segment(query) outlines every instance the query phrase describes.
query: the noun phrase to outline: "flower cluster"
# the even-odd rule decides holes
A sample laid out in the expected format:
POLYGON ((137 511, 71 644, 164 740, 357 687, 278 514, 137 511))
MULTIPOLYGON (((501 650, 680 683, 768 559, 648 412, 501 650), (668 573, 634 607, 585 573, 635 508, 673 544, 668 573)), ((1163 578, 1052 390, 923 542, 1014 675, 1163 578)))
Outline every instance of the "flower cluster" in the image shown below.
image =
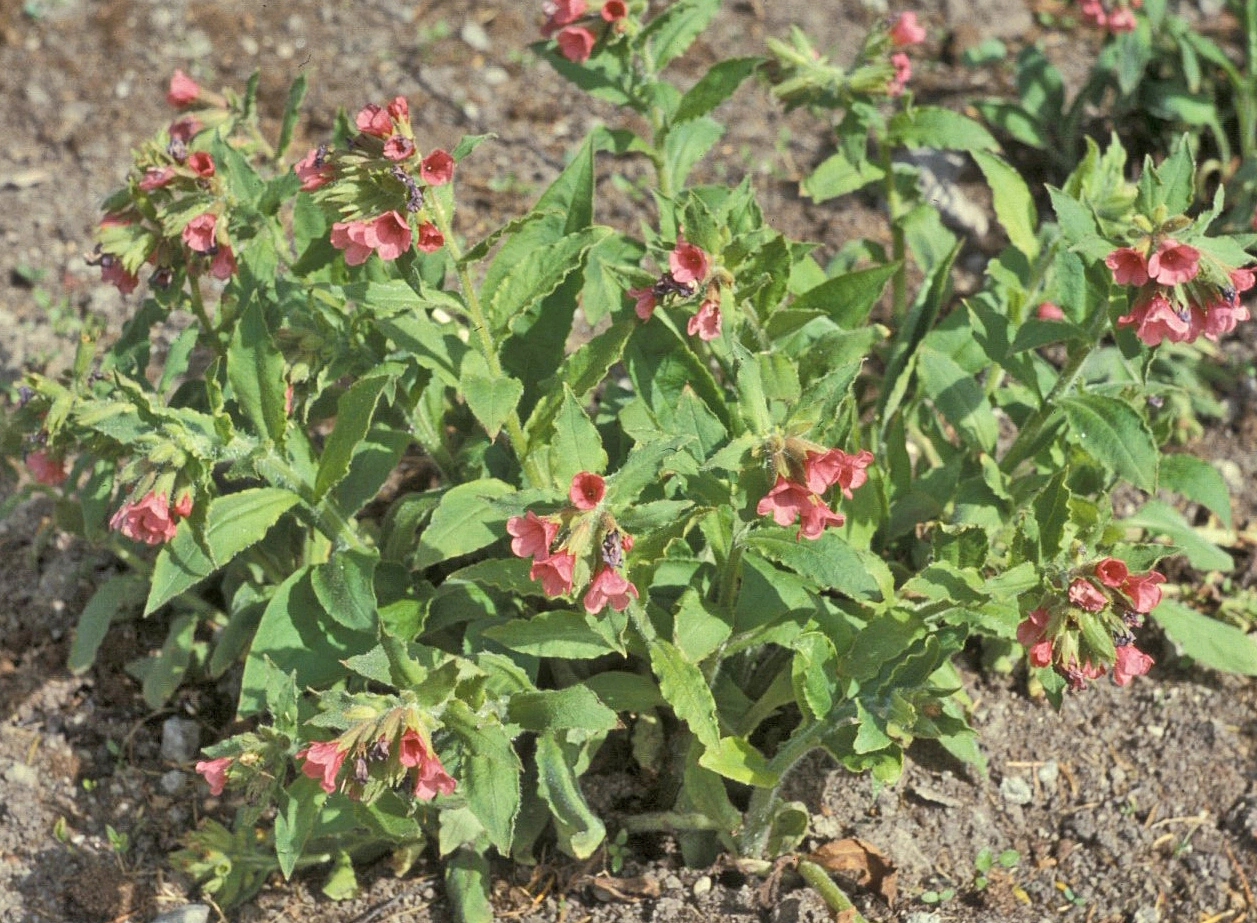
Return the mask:
POLYGON ((172 539, 176 533, 178 520, 191 514, 193 506, 192 495, 186 491, 172 505, 165 494, 154 489, 147 492, 139 500, 129 499, 120 506, 109 520, 109 527, 132 540, 151 545, 161 544, 172 539))
POLYGON ((40 449, 27 453, 24 460, 27 468, 36 482, 48 486, 57 486, 65 482, 68 475, 64 458, 43 449, 40 449))
POLYGON ((1140 626, 1145 615, 1160 602, 1164 575, 1154 571, 1132 575, 1125 562, 1108 556, 1093 565, 1087 574, 1074 577, 1069 584, 1064 598, 1032 610, 1017 629, 1017 640, 1027 648, 1029 662, 1036 667, 1051 667, 1067 680, 1071 689, 1085 689, 1086 682, 1104 675, 1112 657, 1112 678, 1117 685, 1124 686, 1134 677, 1146 673, 1154 663, 1153 659, 1135 646, 1132 629, 1140 626), (1088 640, 1083 621, 1091 619, 1112 636, 1113 651, 1097 651, 1093 640, 1088 640))
POLYGON ((823 496, 836 484, 845 498, 852 499, 853 491, 867 481, 867 467, 873 460, 873 454, 865 449, 853 455, 836 448, 828 449, 806 440, 793 438, 770 442, 769 450, 776 475, 775 485, 759 501, 756 508, 758 515, 771 515, 778 525, 787 526, 799 520, 796 538, 817 539, 828 525, 841 526, 845 521, 844 517, 830 508, 823 496))
POLYGON ((542 8, 547 18, 541 29, 542 37, 553 38, 558 52, 561 56, 576 63, 582 63, 589 59, 598 37, 592 29, 600 25, 599 20, 614 30, 621 30, 628 11, 626 0, 605 0, 597 14, 590 14, 587 0, 546 0, 542 8))
POLYGON ((300 768, 303 774, 318 781, 323 791, 329 794, 339 791, 356 800, 362 799, 367 786, 374 781, 391 788, 408 779, 412 796, 429 801, 438 794, 449 795, 456 789, 456 780, 448 774, 433 747, 427 731, 409 709, 393 709, 380 720, 357 725, 333 740, 312 742, 294 755, 301 763, 300 768), (351 771, 341 773, 347 760, 351 771))
POLYGON ((1164 338, 1174 342, 1192 341, 1201 335, 1213 340, 1233 330, 1239 321, 1250 319, 1249 310, 1239 302, 1239 294, 1254 286, 1254 273, 1249 269, 1223 265, 1195 247, 1170 237, 1158 237, 1153 235, 1135 244, 1113 250, 1105 260, 1117 283, 1135 287, 1128 312, 1117 320, 1119 326, 1134 326, 1136 336, 1147 345, 1157 346, 1164 338))
POLYGON ((367 104, 356 114, 355 125, 359 133, 353 138, 350 150, 331 153, 325 144, 311 150, 293 166, 302 188, 335 211, 337 219, 331 228, 330 243, 343 252, 347 265, 361 265, 374 253, 388 262, 415 248, 430 254, 445 244, 443 233, 433 221, 425 204, 427 190, 451 182, 455 165, 452 155, 438 148, 421 157, 416 144, 407 100, 399 95, 385 105, 367 104))
POLYGON ((644 321, 651 318, 656 307, 665 300, 691 299, 701 290, 703 294, 698 309, 687 321, 687 333, 708 342, 719 336, 722 328, 722 316, 720 310, 720 283, 712 269, 712 261, 706 252, 680 235, 668 258, 668 267, 652 285, 628 290, 627 295, 634 299, 636 315, 644 321))
MULTIPOLYGON (((918 24, 915 12, 907 11, 900 14, 887 31, 892 46, 901 49, 922 43, 926 37, 925 29, 918 24)), ((890 61, 894 69, 894 74, 887 88, 888 95, 897 96, 902 94, 911 75, 911 62, 909 56, 903 51, 895 51, 890 56, 890 61)))
POLYGON ((544 593, 553 597, 571 594, 574 586, 588 585, 583 598, 583 606, 590 615, 600 612, 608 605, 621 612, 639 592, 624 574, 624 559, 633 547, 633 537, 620 530, 612 515, 601 507, 605 494, 605 480, 593 472, 580 472, 574 476, 569 489, 569 506, 552 515, 538 516, 531 510, 507 520, 506 528, 511 537, 511 552, 521 558, 531 558, 530 578, 540 582, 544 593))
POLYGON ((1106 7, 1104 0, 1080 0, 1080 12, 1084 20, 1099 28, 1103 28, 1112 34, 1133 31, 1137 25, 1133 11, 1142 7, 1142 0, 1126 0, 1116 3, 1109 2, 1106 7))

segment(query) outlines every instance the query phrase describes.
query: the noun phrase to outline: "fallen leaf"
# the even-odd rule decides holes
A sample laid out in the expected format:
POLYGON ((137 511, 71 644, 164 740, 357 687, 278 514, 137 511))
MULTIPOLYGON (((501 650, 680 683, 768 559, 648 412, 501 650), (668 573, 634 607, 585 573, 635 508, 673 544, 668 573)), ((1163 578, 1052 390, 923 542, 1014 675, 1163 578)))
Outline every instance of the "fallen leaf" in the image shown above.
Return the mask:
POLYGON ((858 837, 826 842, 806 858, 829 871, 853 875, 859 885, 875 892, 889 904, 894 904, 897 895, 896 868, 889 858, 874 845, 858 837))
POLYGON ((598 892, 598 897, 604 900, 634 901, 646 898, 657 898, 660 894, 660 884, 655 878, 649 876, 615 877, 601 874, 588 879, 588 884, 598 892))

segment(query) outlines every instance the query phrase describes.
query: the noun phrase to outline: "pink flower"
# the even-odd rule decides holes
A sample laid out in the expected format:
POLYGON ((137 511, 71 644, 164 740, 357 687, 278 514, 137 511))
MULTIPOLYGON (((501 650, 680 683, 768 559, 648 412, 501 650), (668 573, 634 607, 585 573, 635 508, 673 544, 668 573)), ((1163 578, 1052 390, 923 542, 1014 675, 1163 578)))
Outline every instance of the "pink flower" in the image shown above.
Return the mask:
POLYGON ((1148 261, 1147 273, 1150 278, 1164 285, 1170 286, 1188 282, 1198 274, 1199 250, 1186 244, 1181 244, 1170 238, 1163 240, 1148 261))
POLYGON ((440 230, 430 222, 423 222, 417 230, 416 247, 421 251, 427 253, 434 252, 444 246, 444 237, 440 230))
POLYGON ((49 486, 58 486, 67 479, 67 472, 64 458, 53 456, 43 450, 37 450, 26 454, 25 463, 27 468, 38 483, 49 486))
POLYGON ((206 212, 192 218, 183 229, 181 236, 185 244, 193 251, 203 253, 209 253, 216 245, 215 229, 216 225, 216 218, 212 213, 206 212))
POLYGON ((438 186, 447 183, 452 179, 455 165, 452 156, 442 149, 433 149, 420 163, 420 176, 428 186, 438 186))
POLYGON ((1252 270, 1245 268, 1237 268, 1230 271, 1229 276, 1232 285, 1236 291, 1241 293, 1252 288, 1257 278, 1252 270))
POLYGON ((1036 309, 1036 318, 1047 321, 1061 320, 1065 319, 1064 313, 1060 307, 1051 301, 1046 301, 1039 304, 1036 309))
POLYGON ((796 533, 796 540, 800 537, 811 539, 817 539, 828 525, 842 526, 846 518, 832 510, 818 497, 811 495, 809 503, 800 509, 800 528, 796 533))
POLYGON ((1148 266, 1142 253, 1132 247, 1123 247, 1113 251, 1105 258, 1105 263, 1113 273, 1115 281, 1119 284, 1136 286, 1141 285, 1148 281, 1148 266))
POLYGON ((904 52, 898 52, 890 55, 890 61, 894 69, 894 75, 887 87, 887 93, 892 96, 898 96, 903 93, 912 72, 910 58, 904 52))
POLYGON ((561 552, 549 555, 543 560, 535 559, 530 569, 530 579, 540 581, 545 595, 553 597, 564 595, 570 592, 575 557, 569 552, 561 552))
POLYGON ((611 22, 627 17, 627 7, 624 0, 606 0, 601 8, 600 15, 605 21, 611 22))
POLYGON ((189 142, 193 136, 199 132, 203 126, 200 120, 193 115, 189 114, 180 117, 170 124, 167 131, 171 140, 176 140, 185 144, 189 142))
POLYGON ((1139 613, 1148 613, 1160 602, 1162 593, 1158 585, 1165 582, 1165 576, 1158 572, 1153 571, 1143 574, 1131 575, 1120 588, 1122 593, 1130 599, 1132 609, 1139 613))
POLYGON ((1109 31, 1114 34, 1132 31, 1136 28, 1136 21, 1132 9, 1125 7, 1120 7, 1108 13, 1106 25, 1109 31))
POLYGON ((390 211, 379 216, 369 223, 364 239, 384 261, 391 261, 410 249, 412 241, 412 231, 406 219, 396 211, 390 211))
POLYGON ((1125 686, 1133 678, 1147 673, 1155 661, 1150 656, 1136 648, 1133 644, 1127 644, 1116 648, 1116 657, 1113 669, 1112 676, 1115 683, 1120 686, 1125 686))
POLYGON ((804 486, 790 480, 779 474, 775 486, 757 503, 757 513, 761 515, 771 514, 777 525, 788 526, 798 517, 800 521, 800 528, 796 534, 796 539, 800 537, 817 538, 828 524, 840 525, 846 520, 840 515, 835 513, 804 486))
POLYGON ((1149 292, 1143 292, 1135 301, 1128 313, 1118 318, 1118 326, 1136 326, 1136 337, 1147 345, 1156 346, 1165 338, 1173 342, 1182 342, 1192 338, 1192 325, 1190 316, 1187 311, 1180 313, 1176 311, 1161 289, 1154 289, 1149 292))
POLYGON ((413 155, 416 149, 413 141, 402 135, 392 135, 385 143, 383 147, 383 155, 390 160, 397 161, 405 160, 413 155))
POLYGON ((336 779, 347 752, 340 750, 337 740, 314 742, 295 754, 295 758, 303 760, 301 770, 306 776, 320 781, 320 787, 329 794, 336 790, 336 779))
POLYGON ((1051 639, 1044 636, 1049 618, 1048 610, 1041 608, 1036 608, 1029 613, 1027 618, 1020 623, 1017 629, 1017 639, 1027 650, 1030 663, 1036 667, 1043 667, 1051 664, 1053 651, 1051 639))
POLYGON ((1248 309, 1236 300, 1219 299, 1206 307, 1203 325, 1204 335, 1214 341, 1220 336, 1233 331, 1239 321, 1248 320, 1250 316, 1248 309))
POLYGON ((684 285, 701 283, 707 276, 709 271, 709 257, 700 247, 686 241, 681 237, 669 255, 669 270, 674 281, 684 285))
POLYGON ((211 259, 209 270, 210 275, 217 279, 225 281, 235 274, 237 266, 232 247, 225 243, 218 246, 211 259))
POLYGON ((592 510, 602 500, 605 494, 605 480, 599 475, 591 472, 581 471, 573 477, 569 490, 569 501, 579 510, 592 510))
POLYGON ((188 155, 186 163, 189 168, 193 170, 199 177, 204 178, 212 177, 215 173, 215 165, 211 155, 206 152, 198 151, 188 155))
POLYGON ((507 520, 506 530, 513 538, 511 544, 512 553, 520 558, 538 557, 543 559, 549 555, 551 545, 556 537, 559 527, 557 522, 541 518, 531 511, 527 511, 526 515, 512 517, 507 520))
POLYGON ((1103 585, 1112 588, 1119 588, 1129 578, 1129 572, 1125 563, 1120 560, 1111 557, 1107 557, 1096 563, 1094 573, 1103 585))
POLYGON ((210 794, 215 797, 221 795, 225 786, 227 768, 233 761, 233 757, 221 757, 212 760, 200 761, 195 764, 195 771, 203 776, 209 787, 210 794))
POLYGON ((647 321, 653 316, 653 312, 657 305, 657 298, 651 286, 627 290, 626 294, 635 300, 634 310, 640 320, 647 321))
POLYGON ((924 41, 926 37, 926 31, 918 24, 915 12, 902 12, 888 31, 893 45, 900 47, 915 45, 924 41))
POLYGON ((835 448, 823 453, 809 451, 806 455, 804 469, 806 485, 811 492, 818 495, 822 494, 835 484, 839 484, 845 498, 852 499, 852 491, 867 482, 867 468, 875 456, 867 450, 862 450, 854 456, 835 448))
POLYGON ((126 271, 120 261, 107 253, 100 263, 102 281, 114 285, 124 295, 131 293, 136 287, 139 281, 138 277, 126 271))
POLYGON ((1084 19, 1088 19, 1095 25, 1099 27, 1105 27, 1107 16, 1100 0, 1082 0, 1080 7, 1080 11, 1084 19))
POLYGON ((190 492, 185 491, 171 507, 172 512, 181 518, 185 518, 191 514, 193 507, 193 499, 190 492))
POLYGON ((628 606, 630 596, 637 599, 638 593, 634 585, 615 568, 604 566, 597 573, 591 582, 583 600, 583 606, 588 614, 597 614, 609 603, 615 611, 622 611, 628 606))
POLYGON ((691 316, 687 324, 687 333, 692 336, 697 335, 702 341, 711 341, 720 335, 722 320, 718 299, 709 298, 703 300, 698 311, 691 316))
POLYGON ((114 513, 109 522, 109 527, 130 539, 152 545, 160 544, 173 538, 176 532, 176 525, 171 517, 167 497, 154 491, 150 491, 138 501, 127 501, 114 513))
POLYGON ((1105 608, 1109 601, 1107 596, 1089 581, 1082 578, 1076 578, 1070 584, 1068 590, 1068 597, 1071 603, 1088 611, 1097 612, 1105 608))
POLYGON ((335 178, 335 171, 332 164, 324 160, 325 155, 320 149, 316 148, 310 150, 294 167, 294 171, 301 181, 300 190, 305 191, 312 191, 326 184, 335 178))
POLYGON ((391 119, 396 122, 403 122, 409 119, 409 109, 408 102, 405 97, 399 95, 394 97, 386 106, 386 110, 391 119))
POLYGON ((201 91, 199 85, 180 69, 176 69, 172 75, 166 97, 168 104, 180 108, 190 104, 198 99, 201 91))
POLYGON ((137 183, 139 190, 148 191, 167 185, 175 176, 175 171, 169 167, 149 167, 137 183))
POLYGON ((587 12, 587 0, 548 0, 543 5, 543 11, 548 18, 541 30, 542 36, 548 38, 561 28, 576 20, 587 12))
POLYGON ((372 252, 372 246, 366 242, 366 229, 370 222, 363 220, 348 222, 337 222, 333 224, 330 234, 330 242, 336 248, 344 251, 344 257, 346 264, 350 266, 359 265, 365 262, 372 252))
POLYGON ((455 790, 456 782, 448 773, 424 736, 412 728, 406 728, 398 742, 398 758, 401 765, 417 769, 413 792, 414 796, 427 801, 439 794, 449 795, 455 790))
POLYGON ((393 129, 392 120, 387 110, 375 104, 367 104, 356 114, 355 124, 359 131, 365 134, 387 139, 392 133, 393 129))
POLYGON ((592 32, 582 26, 566 26, 556 36, 559 54, 563 57, 575 63, 584 63, 590 56, 595 41, 595 37, 592 32))

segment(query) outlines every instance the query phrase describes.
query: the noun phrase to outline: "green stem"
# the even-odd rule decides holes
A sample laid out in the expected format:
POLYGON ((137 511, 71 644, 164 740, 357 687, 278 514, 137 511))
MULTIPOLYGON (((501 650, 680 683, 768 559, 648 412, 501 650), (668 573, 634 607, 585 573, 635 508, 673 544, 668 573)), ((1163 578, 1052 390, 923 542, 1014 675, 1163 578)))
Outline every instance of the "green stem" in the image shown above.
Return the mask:
POLYGON ((1236 108, 1239 125, 1240 154, 1245 160, 1257 154, 1257 0, 1242 0, 1241 18, 1244 35, 1244 72, 1241 80, 1235 81, 1236 108))
POLYGON ((900 222, 902 207, 902 200, 895 181, 891 147, 879 139, 877 143, 880 163, 884 173, 884 190, 887 202, 888 216, 892 238, 892 258, 898 265, 892 279, 893 316, 897 322, 902 322, 907 312, 906 275, 906 247, 904 231, 900 222))
POLYGON ((741 841, 741 854, 753 858, 762 858, 766 848, 780 799, 780 790, 791 769, 805 756, 818 746, 827 726, 825 722, 814 721, 800 726, 768 763, 768 769, 778 779, 771 787, 754 789, 744 819, 741 841))
MULTIPOLYGON (((479 295, 467 268, 462 262, 463 254, 454 236, 450 219, 435 194, 428 198, 428 206, 445 241, 445 245, 454 263, 481 353, 492 376, 498 378, 505 376, 480 300, 479 295)), ((547 486, 545 473, 533 455, 527 451, 527 441, 517 411, 512 409, 503 426, 529 486, 547 486)))
POLYGON ((646 813, 626 816, 618 819, 620 827, 630 833, 659 832, 674 832, 712 830, 720 830, 720 825, 703 813, 663 812, 648 812, 646 813))
POLYGON ((868 923, 867 919, 860 914, 846 894, 839 888, 825 869, 813 862, 800 858, 798 865, 799 874, 822 898, 830 909, 837 915, 847 912, 847 916, 838 916, 851 923, 868 923))
POLYGON ((192 311, 201 326, 204 333, 209 340, 211 346, 219 358, 226 358, 226 349, 222 342, 220 334, 209 318, 204 303, 199 284, 199 276, 194 273, 189 273, 189 300, 192 311))

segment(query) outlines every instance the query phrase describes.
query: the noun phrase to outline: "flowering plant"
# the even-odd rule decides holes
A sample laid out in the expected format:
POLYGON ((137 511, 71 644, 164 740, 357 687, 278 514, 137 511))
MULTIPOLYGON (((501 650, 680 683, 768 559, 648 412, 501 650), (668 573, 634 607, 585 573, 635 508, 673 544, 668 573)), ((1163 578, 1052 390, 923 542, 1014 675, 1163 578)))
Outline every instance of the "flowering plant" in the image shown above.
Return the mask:
POLYGON ((1129 184, 1117 148, 1086 159, 1053 198, 1056 222, 1039 224, 1029 190, 976 121, 912 101, 901 56, 927 36, 911 15, 877 25, 849 74, 813 54, 800 33, 766 58, 723 60, 683 94, 661 76, 716 12, 716 0, 681 0, 647 20, 640 3, 559 1, 544 6, 543 53, 582 87, 644 114, 650 131, 596 130, 529 210, 477 242, 463 241, 456 219, 458 177, 475 166, 476 136, 444 152, 415 135, 405 98, 364 105, 325 145, 288 157, 304 86, 295 84, 274 146, 258 133, 252 95, 211 94, 177 73, 168 98, 191 110, 140 150, 126 187, 106 200, 98 258, 104 279, 132 295, 148 265, 147 293, 117 340, 98 354, 89 341, 64 380, 32 376, 20 411, 32 475, 63 498, 63 522, 115 547, 134 571, 103 585, 81 618, 70 660, 82 670, 139 584, 145 613, 169 618, 165 646, 132 668, 154 708, 191 680, 228 677, 245 729, 209 747, 197 767, 213 797, 242 798, 233 830, 209 821, 176 858, 225 904, 245 898, 268 874, 385 845, 403 870, 430 846, 440 857, 461 919, 490 920, 488 853, 528 859, 542 840, 581 860, 603 847, 607 819, 588 802, 580 782, 605 744, 620 746, 664 794, 647 810, 612 806, 622 830, 671 832, 693 863, 727 850, 755 863, 795 849, 806 833, 807 813, 781 796, 789 770, 814 749, 885 782, 897 778, 910 742, 928 736, 962 759, 982 762, 953 656, 971 636, 1028 646, 1037 681, 1054 697, 1109 669, 1120 684, 1152 665, 1132 642, 1133 614, 1157 617, 1159 533, 1151 517, 1116 520, 1107 497, 1118 482, 1149 493, 1162 485, 1204 502, 1225 519, 1226 490, 1210 466, 1163 462, 1144 370, 1121 380, 1095 359, 1111 348, 1135 361, 1166 339, 1222 335, 1246 317, 1237 297, 1252 282, 1244 240, 1210 233, 1222 205, 1189 219, 1195 183, 1186 145, 1129 184), (689 185, 688 176, 722 131, 712 112, 757 70, 786 105, 848 106, 840 151, 809 182, 817 200, 883 182, 893 248, 862 242, 827 267, 765 221, 751 185, 689 185), (1010 242, 967 303, 953 304, 950 273, 961 243, 900 182, 890 151, 908 146, 970 150, 993 188, 996 215, 1010 242), (655 168, 655 211, 640 238, 596 222, 598 156, 645 156, 655 168), (175 334, 160 366, 151 355, 156 328, 175 334), (909 259, 925 281, 909 292, 909 259))

